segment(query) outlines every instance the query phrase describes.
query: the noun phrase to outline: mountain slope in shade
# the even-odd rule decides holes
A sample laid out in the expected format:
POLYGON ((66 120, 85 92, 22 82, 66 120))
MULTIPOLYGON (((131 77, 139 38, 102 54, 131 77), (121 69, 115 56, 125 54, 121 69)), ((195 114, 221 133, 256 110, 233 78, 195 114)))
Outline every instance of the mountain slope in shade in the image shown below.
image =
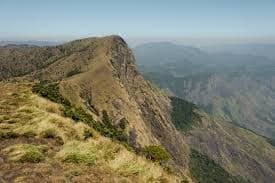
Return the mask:
MULTIPOLYGON (((41 48, 34 48, 36 54, 30 55, 34 49, 29 49, 25 54, 20 49, 20 58, 33 57, 34 62, 24 61, 34 67, 25 74, 20 76, 17 72, 21 67, 16 57, 8 61, 2 60, 5 65, 4 69, 14 67, 13 73, 8 80, 27 80, 32 82, 39 79, 43 83, 59 82, 59 93, 65 98, 77 109, 82 109, 88 112, 97 122, 107 120, 101 112, 106 111, 112 122, 112 126, 117 126, 126 120, 127 126, 126 130, 127 142, 138 153, 144 147, 151 145, 159 145, 165 148, 171 155, 174 172, 191 178, 195 183, 198 178, 190 167, 192 149, 209 157, 212 166, 216 166, 228 180, 225 182, 237 182, 239 176, 244 183, 246 180, 264 182, 269 182, 275 178, 274 171, 275 162, 274 158, 275 150, 265 139, 236 126, 213 119, 196 107, 187 103, 176 106, 166 94, 144 79, 137 70, 132 52, 122 38, 115 36, 100 38, 91 38, 75 41, 55 47, 41 48), (188 123, 189 128, 182 130, 176 123, 188 123), (46 55, 45 59, 37 60, 40 54, 46 55), (184 114, 179 117, 173 115, 184 114), (252 146, 255 152, 251 153, 252 146), (53 57, 47 55, 51 53, 53 57), (177 113, 173 112, 177 108, 177 113)), ((208 172, 207 176, 219 176, 218 171, 212 174, 208 172)), ((9 53, 16 52, 19 48, 10 48, 9 53)), ((194 170, 200 172, 198 165, 194 170)), ((8 54, 4 57, 9 58, 8 54)))

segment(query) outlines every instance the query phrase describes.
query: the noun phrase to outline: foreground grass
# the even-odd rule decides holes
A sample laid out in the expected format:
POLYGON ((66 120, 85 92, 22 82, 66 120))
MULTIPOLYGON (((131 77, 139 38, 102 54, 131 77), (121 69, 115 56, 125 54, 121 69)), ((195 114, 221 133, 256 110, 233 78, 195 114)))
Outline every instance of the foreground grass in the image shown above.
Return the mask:
MULTIPOLYGON (((0 157, 4 157, 5 163, 0 165, 0 170, 4 172, 12 172, 19 175, 18 180, 27 180, 29 181, 31 174, 24 174, 29 170, 41 172, 51 178, 51 180, 58 181, 50 176, 56 173, 52 171, 53 167, 57 166, 61 169, 56 171, 67 181, 77 180, 81 177, 86 181, 85 177, 93 176, 102 177, 103 183, 105 178, 111 176, 116 180, 127 182, 176 182, 176 177, 167 173, 161 166, 131 152, 119 143, 103 136, 91 126, 79 120, 77 124, 73 119, 66 117, 63 112, 64 106, 41 97, 32 93, 30 84, 6 84, 1 87, 0 100, 5 98, 6 102, 0 102, 1 108, 6 110, 0 112, 0 146, 4 148, 0 150, 0 157), (33 169, 30 167, 37 167, 37 170, 33 169), (16 167, 11 163, 17 163, 16 167)), ((33 177, 32 181, 36 183, 39 177, 33 177)), ((109 177, 107 183, 112 178, 109 177)))
POLYGON ((42 161, 45 159, 45 155, 44 154, 47 149, 47 147, 45 146, 37 146, 29 144, 18 144, 5 148, 3 151, 8 154, 8 159, 10 160, 8 161, 26 163, 24 162, 37 163, 42 161))

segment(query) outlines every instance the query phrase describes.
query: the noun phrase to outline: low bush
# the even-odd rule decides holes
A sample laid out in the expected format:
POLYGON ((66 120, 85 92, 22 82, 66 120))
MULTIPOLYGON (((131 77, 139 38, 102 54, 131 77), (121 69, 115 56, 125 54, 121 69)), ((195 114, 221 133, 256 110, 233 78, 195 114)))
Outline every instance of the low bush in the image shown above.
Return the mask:
POLYGON ((180 183, 189 183, 189 181, 186 177, 182 177, 180 183))
POLYGON ((160 146, 150 145, 152 146, 148 146, 142 149, 142 153, 146 158, 156 162, 158 162, 162 164, 168 161, 171 157, 170 155, 165 149, 160 146))
POLYGON ((70 106, 70 102, 61 95, 60 95, 59 91, 59 87, 58 83, 53 83, 47 84, 41 83, 37 83, 33 86, 32 91, 32 92, 37 94, 43 97, 47 98, 52 101, 58 103, 62 104, 66 106, 70 106))
POLYGON ((93 132, 90 130, 85 130, 83 135, 85 140, 89 138, 92 138, 93 136, 93 132))
POLYGON ((120 129, 125 130, 127 126, 128 122, 126 119, 127 118, 123 118, 119 121, 119 125, 120 129))

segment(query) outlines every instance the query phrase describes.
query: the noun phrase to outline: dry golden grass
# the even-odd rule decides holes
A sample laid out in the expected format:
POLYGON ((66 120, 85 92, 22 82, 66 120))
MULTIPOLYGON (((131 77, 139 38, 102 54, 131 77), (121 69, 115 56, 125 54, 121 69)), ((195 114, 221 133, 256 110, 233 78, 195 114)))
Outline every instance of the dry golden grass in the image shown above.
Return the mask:
POLYGON ((172 175, 168 175, 160 166, 149 161, 142 157, 140 157, 131 152, 127 150, 121 145, 115 143, 108 139, 103 137, 100 137, 96 139, 91 139, 85 142, 81 141, 72 141, 64 145, 62 149, 57 153, 56 158, 63 162, 76 163, 88 165, 93 165, 102 167, 104 169, 109 169, 110 171, 123 177, 135 177, 140 182, 159 182, 163 181, 170 182, 176 182, 176 177, 172 175))
POLYGON ((7 154, 9 162, 10 161, 14 162, 18 162, 25 163, 23 162, 37 163, 43 161, 45 158, 44 153, 47 149, 47 146, 38 146, 27 144, 16 144, 18 145, 13 145, 8 147, 3 150, 3 152, 7 154))
MULTIPOLYGON (((55 148, 55 144, 49 143, 48 152, 45 152, 45 146, 29 144, 14 140, 15 145, 12 142, 3 149, 0 153, 5 154, 8 162, 26 162, 35 163, 43 161, 43 166, 42 170, 49 174, 52 164, 61 163, 63 167, 74 166, 74 169, 81 170, 76 173, 69 173, 70 175, 62 176, 62 180, 66 176, 75 179, 80 171, 81 176, 88 178, 90 173, 86 175, 87 169, 92 171, 104 180, 107 174, 114 176, 114 180, 122 180, 126 182, 176 182, 176 176, 168 174, 158 165, 129 151, 123 146, 106 138, 101 136, 84 123, 79 122, 77 123, 70 119, 63 116, 62 110, 62 106, 31 93, 31 85, 27 84, 8 84, 0 89, 5 91, 5 95, 1 94, 0 98, 5 98, 4 103, 1 99, 0 105, 7 110, 0 113, 0 132, 5 135, 7 141, 11 137, 20 139, 21 137, 33 139, 32 142, 40 144, 42 139, 46 140, 55 139, 63 141, 55 148), (85 130, 91 130, 94 136, 84 141, 84 134, 85 130)), ((31 180, 29 176, 22 175, 13 180, 16 181, 31 180)), ((60 179, 60 177, 51 176, 52 180, 60 179)), ((26 169, 21 170, 26 172, 26 169)))

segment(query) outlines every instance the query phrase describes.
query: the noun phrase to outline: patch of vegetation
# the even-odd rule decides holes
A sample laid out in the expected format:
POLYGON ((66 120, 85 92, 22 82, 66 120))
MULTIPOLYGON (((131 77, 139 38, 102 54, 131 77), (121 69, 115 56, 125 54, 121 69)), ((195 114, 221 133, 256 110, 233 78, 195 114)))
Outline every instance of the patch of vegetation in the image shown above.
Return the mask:
POLYGON ((93 136, 93 132, 90 130, 85 130, 83 135, 85 140, 89 138, 92 138, 93 136))
POLYGON ((36 136, 36 133, 33 131, 30 130, 25 132, 21 135, 24 137, 28 138, 32 138, 36 136))
POLYGON ((73 141, 69 143, 64 145, 62 150, 59 152, 58 152, 56 157, 62 161, 63 162, 68 163, 72 163, 88 165, 94 165, 96 161, 97 157, 97 154, 94 152, 93 148, 94 148, 92 143, 91 142, 89 147, 88 143, 84 143, 77 141, 73 141))
POLYGON ((194 111, 197 107, 192 103, 186 101, 182 99, 175 97, 171 97, 172 109, 171 118, 172 116, 172 121, 176 128, 181 131, 184 132, 186 132, 192 129, 192 126, 201 122, 201 120, 200 116, 196 113, 194 111))
POLYGON ((104 132, 103 134, 108 137, 114 139, 115 139, 124 143, 127 143, 127 136, 125 135, 123 130, 119 130, 118 128, 114 126, 111 120, 108 115, 108 114, 106 110, 103 110, 102 112, 103 132, 104 132))
POLYGON ((14 132, 10 131, 0 131, 0 138, 6 139, 17 138, 18 136, 18 134, 14 132))
POLYGON ((23 162, 37 163, 42 161, 45 159, 44 152, 46 151, 47 147, 45 146, 37 146, 29 144, 16 144, 18 145, 14 145, 3 150, 6 152, 8 156, 9 161, 18 162, 25 163, 23 162))
POLYGON ((247 183, 247 181, 241 178, 233 176, 230 174, 225 170, 218 164, 212 160, 207 156, 202 154, 197 151, 192 149, 191 151, 189 164, 190 170, 190 172, 193 178, 199 183, 247 183))
POLYGON ((32 88, 32 92, 37 94, 50 100, 57 103, 61 104, 65 106, 71 106, 69 101, 62 96, 59 92, 59 87, 58 83, 44 84, 46 83, 39 82, 41 83, 36 83, 32 88))
POLYGON ((42 132, 41 131, 41 136, 44 138, 55 138, 57 135, 56 131, 53 129, 48 129, 46 130, 42 132))
POLYGON ((95 163, 96 158, 93 156, 88 155, 84 154, 74 153, 70 153, 72 154, 68 154, 63 161, 63 162, 68 163, 74 163, 81 164, 90 165, 94 165, 95 163))
POLYGON ((75 68, 75 69, 71 71, 66 74, 66 77, 70 77, 74 75, 80 74, 81 72, 81 70, 77 68, 75 68))
POLYGON ((119 141, 123 143, 123 144, 127 144, 127 137, 123 130, 121 130, 114 126, 107 113, 108 112, 104 110, 102 113, 103 119, 102 118, 103 123, 98 122, 93 119, 93 117, 84 110, 81 108, 77 108, 71 105, 69 101, 62 96, 59 91, 59 87, 58 83, 44 83, 40 82, 40 83, 35 84, 32 89, 33 92, 52 101, 63 105, 64 109, 63 110, 65 117, 68 117, 72 119, 77 122, 80 121, 84 122, 97 131, 102 135, 119 141))
POLYGON ((122 118, 119 122, 119 127, 120 129, 125 130, 127 126, 128 122, 129 123, 126 119, 127 118, 122 118))
POLYGON ((180 183, 189 183, 189 180, 187 178, 183 176, 181 179, 180 183))
POLYGON ((266 138, 267 142, 273 146, 275 147, 275 140, 274 139, 266 138))
POLYGON ((148 146, 142 149, 142 153, 146 158, 156 162, 159 162, 161 164, 166 163, 171 157, 169 153, 163 148, 160 146, 151 145, 149 146, 148 146))

